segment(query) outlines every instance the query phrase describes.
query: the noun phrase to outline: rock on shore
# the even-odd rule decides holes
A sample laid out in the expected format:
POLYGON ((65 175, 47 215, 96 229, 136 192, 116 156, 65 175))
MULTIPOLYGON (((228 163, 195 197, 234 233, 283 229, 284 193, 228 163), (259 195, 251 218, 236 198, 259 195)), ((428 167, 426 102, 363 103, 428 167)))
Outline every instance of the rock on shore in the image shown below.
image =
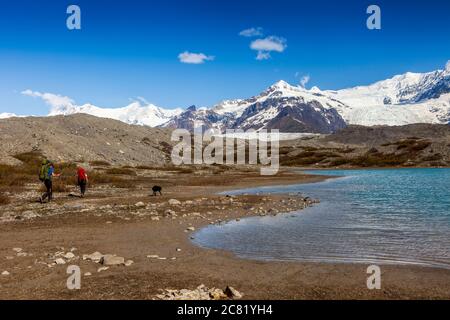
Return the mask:
POLYGON ((161 294, 156 295, 156 299, 167 300, 216 300, 239 299, 244 295, 232 287, 228 286, 225 290, 214 288, 209 288, 202 284, 193 290, 184 289, 178 290, 174 290, 168 289, 162 290, 161 294))

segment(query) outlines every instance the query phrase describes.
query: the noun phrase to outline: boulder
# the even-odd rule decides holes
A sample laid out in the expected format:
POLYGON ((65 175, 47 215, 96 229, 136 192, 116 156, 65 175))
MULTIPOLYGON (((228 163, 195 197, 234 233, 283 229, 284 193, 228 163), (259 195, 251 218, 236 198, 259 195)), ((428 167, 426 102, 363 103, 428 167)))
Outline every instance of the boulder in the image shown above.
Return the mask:
POLYGON ((209 292, 208 292, 211 298, 211 299, 216 300, 220 300, 227 299, 228 297, 224 292, 223 290, 214 288, 212 289, 210 289, 209 292))
POLYGON ((100 264, 108 266, 119 265, 125 265, 125 259, 122 257, 117 256, 108 254, 106 254, 99 260, 100 264))
POLYGON ((166 216, 176 216, 176 215, 175 211, 168 209, 166 210, 164 211, 166 212, 164 212, 166 216))
POLYGON ((22 213, 22 216, 26 219, 31 219, 36 218, 41 216, 32 211, 26 211, 22 213))
POLYGON ((231 287, 228 287, 224 290, 219 289, 215 288, 208 288, 203 284, 192 290, 184 289, 178 290, 174 290, 170 289, 162 290, 162 294, 156 295, 156 298, 164 300, 214 300, 237 299, 243 297, 238 291, 231 287))
POLYGON ((72 259, 76 257, 75 256, 72 252, 67 252, 64 256, 64 258, 68 259, 72 259))
POLYGON ((173 199, 171 199, 168 201, 169 205, 181 205, 181 202, 179 200, 173 199))
POLYGON ((238 291, 232 287, 231 286, 227 286, 224 292, 228 298, 233 299, 241 299, 243 295, 238 291))
POLYGON ((92 261, 98 263, 99 263, 101 259, 104 256, 99 252, 95 252, 89 255, 83 255, 83 260, 87 260, 92 261))
POLYGON ((125 266, 129 267, 130 266, 135 262, 132 260, 128 260, 124 263, 125 265, 125 266))

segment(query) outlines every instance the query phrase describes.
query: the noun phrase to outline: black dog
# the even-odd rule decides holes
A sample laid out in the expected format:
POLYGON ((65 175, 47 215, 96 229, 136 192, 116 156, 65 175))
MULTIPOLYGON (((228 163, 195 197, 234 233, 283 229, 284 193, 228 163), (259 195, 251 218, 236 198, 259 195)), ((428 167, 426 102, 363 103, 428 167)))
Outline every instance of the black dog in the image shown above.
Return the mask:
POLYGON ((162 197, 161 189, 162 191, 162 187, 158 186, 153 186, 152 190, 153 192, 153 196, 156 196, 157 194, 158 191, 159 193, 162 197))

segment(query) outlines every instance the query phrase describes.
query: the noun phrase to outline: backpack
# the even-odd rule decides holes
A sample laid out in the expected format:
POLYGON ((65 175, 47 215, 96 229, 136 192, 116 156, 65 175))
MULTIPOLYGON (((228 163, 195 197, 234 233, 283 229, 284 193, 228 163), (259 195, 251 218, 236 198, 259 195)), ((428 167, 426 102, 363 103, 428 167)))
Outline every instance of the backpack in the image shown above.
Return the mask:
POLYGON ((87 180, 86 176, 87 176, 86 172, 83 168, 79 168, 77 171, 78 181, 85 181, 87 180))
POLYGON ((48 177, 49 163, 48 161, 44 161, 42 164, 42 165, 39 172, 39 180, 43 182, 44 181, 49 178, 48 177))

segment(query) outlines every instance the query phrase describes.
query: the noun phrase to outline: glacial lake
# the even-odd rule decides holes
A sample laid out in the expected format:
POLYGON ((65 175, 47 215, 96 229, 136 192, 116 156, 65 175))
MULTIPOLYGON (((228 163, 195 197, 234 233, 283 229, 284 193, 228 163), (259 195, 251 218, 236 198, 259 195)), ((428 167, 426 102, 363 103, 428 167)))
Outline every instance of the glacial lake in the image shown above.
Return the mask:
POLYGON ((218 225, 211 225, 199 230, 194 236, 193 242, 200 247, 228 250, 242 258, 261 260, 322 262, 397 264, 412 264, 450 269, 450 169, 387 169, 385 170, 349 170, 305 171, 312 174, 339 176, 319 183, 264 187, 238 190, 225 194, 275 194, 279 193, 298 194, 320 199, 321 203, 297 212, 275 216, 253 217, 218 225))

